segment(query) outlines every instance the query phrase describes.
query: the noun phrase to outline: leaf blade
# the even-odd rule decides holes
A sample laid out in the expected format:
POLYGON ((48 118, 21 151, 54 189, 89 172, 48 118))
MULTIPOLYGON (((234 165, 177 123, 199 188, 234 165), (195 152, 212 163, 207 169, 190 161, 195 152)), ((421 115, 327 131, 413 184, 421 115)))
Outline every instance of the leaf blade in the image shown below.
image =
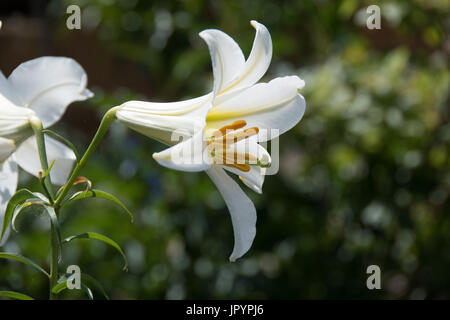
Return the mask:
POLYGON ((100 282, 93 277, 87 274, 83 273, 81 275, 82 282, 86 284, 90 284, 92 288, 93 287, 97 288, 103 295, 106 299, 106 300, 110 300, 109 296, 108 295, 104 289, 100 282))
POLYGON ((121 248, 115 241, 108 237, 98 233, 92 232, 87 232, 72 236, 71 236, 61 241, 63 242, 60 243, 64 244, 76 239, 94 239, 105 243, 111 246, 117 250, 120 253, 124 260, 124 265, 123 270, 127 270, 128 266, 128 261, 122 249, 121 248))
POLYGON ((9 225, 13 215, 15 208, 27 199, 33 197, 33 193, 30 191, 26 189, 20 189, 9 199, 5 212, 3 222, 3 226, 1 231, 0 240, 0 242, 9 225))
POLYGON ((22 300, 33 300, 35 299, 29 296, 18 292, 10 291, 0 291, 0 296, 4 297, 8 297, 13 299, 22 300))
MULTIPOLYGON (((83 288, 82 288, 86 293, 88 295, 89 299, 93 300, 93 295, 91 290, 89 286, 87 285, 91 285, 91 287, 95 287, 104 295, 107 300, 111 300, 110 299, 103 287, 96 279, 89 275, 84 273, 81 273, 81 281, 83 288)), ((55 285, 52 289, 52 293, 54 294, 58 294, 67 289, 68 289, 67 283, 68 277, 67 273, 66 275, 60 276, 62 277, 58 280, 58 284, 55 285)))
POLYGON ((112 201, 113 202, 120 206, 130 217, 132 223, 134 220, 134 216, 122 202, 114 196, 106 192, 100 190, 92 189, 93 190, 86 191, 82 191, 78 192, 73 195, 65 202, 63 206, 67 205, 68 204, 73 201, 82 199, 87 198, 101 198, 112 201))
POLYGON ((45 274, 48 278, 50 277, 49 273, 48 273, 41 267, 39 265, 28 258, 18 254, 4 252, 0 252, 0 258, 9 259, 10 259, 21 262, 32 267, 45 274))
POLYGON ((77 163, 79 163, 80 159, 79 153, 78 152, 73 144, 68 140, 62 136, 55 132, 49 129, 43 129, 42 132, 51 136, 54 138, 63 142, 70 148, 72 149, 76 158, 77 163))
POLYGON ((23 209, 31 205, 35 205, 40 206, 44 208, 44 212, 46 212, 49 217, 51 223, 55 229, 57 235, 58 243, 58 261, 61 261, 62 253, 60 228, 57 216, 54 208, 45 204, 40 198, 32 198, 30 199, 26 199, 24 203, 20 206, 16 206, 17 210, 15 208, 13 212, 12 223, 12 228, 16 231, 15 225, 15 221, 19 215, 23 212, 22 208, 23 209))

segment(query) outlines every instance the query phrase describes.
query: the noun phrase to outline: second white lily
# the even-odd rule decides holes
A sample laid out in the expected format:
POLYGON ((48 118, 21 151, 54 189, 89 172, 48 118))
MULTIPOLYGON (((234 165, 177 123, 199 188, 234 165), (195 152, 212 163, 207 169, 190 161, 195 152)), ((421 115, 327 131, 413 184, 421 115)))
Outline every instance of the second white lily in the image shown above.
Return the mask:
POLYGON ((274 138, 290 129, 299 122, 305 111, 305 100, 298 92, 305 84, 298 76, 279 77, 267 83, 257 83, 269 67, 272 55, 272 41, 266 26, 252 20, 252 25, 256 30, 256 34, 250 55, 246 61, 240 48, 232 38, 221 31, 213 29, 203 31, 199 34, 207 43, 211 55, 214 78, 213 92, 200 97, 184 101, 169 103, 156 103, 136 101, 130 101, 120 106, 117 112, 117 118, 131 128, 150 137, 173 146, 153 155, 155 160, 162 165, 173 169, 185 171, 206 171, 224 198, 231 215, 235 241, 230 260, 234 261, 246 253, 252 245, 256 232, 256 210, 254 205, 236 182, 224 170, 237 174, 242 181, 254 191, 261 193, 266 167, 270 166, 271 159, 269 153, 257 142, 263 142, 274 138), (180 136, 184 141, 179 142, 180 136))
MULTIPOLYGON (((29 120, 34 117, 39 118, 45 128, 51 126, 61 118, 68 105, 74 101, 84 100, 94 95, 86 88, 87 82, 87 75, 81 66, 73 59, 62 57, 42 57, 20 64, 7 79, 0 71, 0 231, 3 224, 3 218, 6 205, 9 199, 16 191, 18 180, 18 165, 31 174, 38 176, 41 166, 35 137, 30 126, 29 120)), ((75 160, 75 156, 70 148, 50 137, 45 137, 47 157, 49 162, 55 161, 50 174, 53 183, 61 185, 65 183, 70 173, 75 160)), ((9 236, 5 235, 0 245, 4 244, 9 236)))

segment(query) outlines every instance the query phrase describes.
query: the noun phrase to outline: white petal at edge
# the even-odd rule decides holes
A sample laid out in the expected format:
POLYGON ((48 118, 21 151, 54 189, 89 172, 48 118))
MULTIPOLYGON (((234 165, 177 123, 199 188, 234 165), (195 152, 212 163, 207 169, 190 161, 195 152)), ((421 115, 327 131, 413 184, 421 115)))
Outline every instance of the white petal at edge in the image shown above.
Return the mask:
POLYGON ((199 97, 181 101, 171 102, 151 102, 132 100, 133 101, 128 101, 120 105, 120 111, 128 111, 143 114, 177 116, 206 116, 206 115, 210 108, 210 104, 213 97, 212 92, 199 97))
POLYGON ((234 234, 234 248, 230 258, 232 262, 241 257, 250 249, 256 234, 256 224, 257 218, 255 206, 235 181, 230 177, 226 173, 221 167, 213 166, 212 168, 206 171, 208 175, 212 180, 222 195, 225 201, 231 216, 234 234))
POLYGON ((194 133, 204 127, 204 118, 185 116, 177 116, 157 115, 131 111, 125 110, 119 110, 116 114, 118 120, 120 121, 130 128, 146 136, 168 145, 171 146, 179 142, 179 138, 188 138, 194 135, 194 133))
POLYGON ((238 89, 248 87, 258 82, 268 69, 272 58, 272 42, 270 34, 267 28, 262 24, 252 19, 251 24, 256 30, 255 38, 253 44, 250 54, 237 79, 223 89, 220 94, 227 92, 234 91, 238 89))
POLYGON ((199 33, 200 37, 204 39, 208 46, 210 52, 214 77, 214 94, 216 94, 238 77, 239 73, 242 72, 245 62, 244 56, 238 44, 228 35, 220 30, 212 29, 208 29, 199 33))
POLYGON ((11 74, 8 79, 11 88, 18 100, 16 104, 33 109, 41 120, 44 127, 50 126, 60 119, 69 104, 75 101, 80 101, 90 98, 93 94, 86 88, 87 82, 87 77, 86 73, 80 65, 73 59, 64 57, 41 57, 20 64, 11 74))
POLYGON ((0 164, 2 163, 9 158, 11 154, 15 151, 16 147, 14 142, 13 140, 0 137, 0 164))
POLYGON ((189 137, 194 135, 198 131, 204 127, 206 115, 211 107, 213 94, 209 93, 201 97, 182 101, 163 103, 157 102, 129 101, 119 106, 119 109, 116 114, 117 118, 127 126, 132 129, 151 138, 155 139, 168 145, 173 145, 178 143, 179 137, 189 137))
POLYGON ((0 70, 0 94, 4 96, 9 100, 13 102, 17 101, 17 100, 8 80, 0 70))
POLYGON ((250 171, 246 172, 241 171, 235 168, 231 167, 224 166, 223 168, 228 171, 234 174, 238 175, 239 179, 248 187, 254 191, 260 194, 262 193, 262 187, 264 182, 266 169, 259 167, 255 166, 251 166, 250 171))
POLYGON ((274 79, 268 83, 260 83, 243 90, 226 100, 221 101, 222 97, 217 97, 218 105, 214 106, 209 112, 207 116, 207 123, 208 129, 213 128, 220 128, 236 120, 245 120, 247 123, 247 127, 257 126, 260 130, 259 137, 259 141, 266 141, 274 138, 290 129, 300 121, 304 113, 306 105, 305 100, 298 92, 299 88, 303 87, 304 83, 301 79, 296 76, 288 76, 274 79))
POLYGON ((161 165, 170 169, 188 172, 199 172, 208 169, 211 165, 211 161, 207 155, 206 144, 203 134, 203 130, 198 131, 200 132, 195 133, 193 137, 186 139, 179 143, 158 153, 153 153, 153 158, 161 165))
MULTIPOLYGON (((65 184, 71 172, 76 159, 74 153, 70 148, 56 140, 46 136, 45 140, 47 156, 49 166, 53 160, 56 160, 50 172, 50 176, 52 183, 59 185, 65 184)), ((37 176, 41 166, 38 153, 35 136, 32 136, 26 140, 20 145, 15 154, 16 155, 17 163, 25 170, 32 175, 37 176)))
MULTIPOLYGON (((16 190, 18 181, 18 172, 17 165, 15 161, 14 155, 13 155, 0 165, 0 230, 2 230, 3 224, 3 220, 6 208, 7 203, 16 190)), ((0 246, 3 246, 8 238, 10 229, 9 227, 0 243, 0 246)))

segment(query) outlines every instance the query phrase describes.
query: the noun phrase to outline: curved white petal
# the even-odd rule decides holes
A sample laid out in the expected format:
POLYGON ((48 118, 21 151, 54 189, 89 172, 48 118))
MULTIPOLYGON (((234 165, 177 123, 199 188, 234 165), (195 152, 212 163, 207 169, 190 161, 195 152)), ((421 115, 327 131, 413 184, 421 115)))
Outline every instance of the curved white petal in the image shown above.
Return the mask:
POLYGON ((260 131, 259 135, 259 141, 266 141, 274 138, 290 129, 298 123, 304 114, 306 104, 304 99, 297 91, 304 86, 304 81, 295 76, 277 78, 267 83, 260 83, 239 92, 226 100, 219 96, 216 100, 216 105, 211 109, 207 115, 207 128, 220 128, 236 120, 245 120, 247 123, 247 127, 258 127, 260 131))
MULTIPOLYGON (((7 203, 16 190, 18 181, 18 174, 17 165, 14 158, 14 155, 10 157, 0 165, 0 230, 2 230, 3 224, 3 220, 6 208, 7 203)), ((8 228, 6 233, 1 241, 0 246, 4 245, 8 237, 10 228, 8 228)))
POLYGON ((221 94, 250 86, 259 81, 266 72, 270 64, 272 56, 272 42, 270 34, 267 28, 262 24, 252 19, 251 24, 256 30, 256 33, 251 52, 236 80, 235 80, 218 93, 221 94))
POLYGON ((174 102, 156 102, 134 101, 130 101, 123 103, 120 107, 119 111, 129 111, 143 114, 160 115, 183 116, 206 116, 213 98, 212 92, 207 94, 196 98, 174 102))
MULTIPOLYGON (((257 159, 259 163, 250 160, 245 163, 250 164, 250 171, 246 172, 240 170, 233 167, 225 166, 223 168, 239 176, 240 180, 246 185, 254 191, 258 193, 262 193, 262 187, 264 180, 264 176, 267 169, 260 166, 261 164, 265 165, 269 165, 272 161, 270 155, 264 147, 257 143, 257 136, 253 136, 251 137, 240 141, 231 146, 230 149, 237 152, 241 155, 247 153, 257 159)), ((242 160, 238 156, 237 161, 242 160)))
POLYGON ((4 95, 7 99, 14 103, 17 101, 17 100, 8 80, 0 70, 0 94, 4 95))
MULTIPOLYGON (((51 138, 46 136, 45 140, 47 156, 49 165, 55 160, 52 168, 50 172, 50 176, 52 183, 60 185, 65 184, 72 170, 76 158, 72 150, 65 145, 51 138)), ((25 170, 31 174, 37 176, 39 171, 41 168, 35 136, 32 136, 26 140, 20 145, 15 154, 16 155, 17 163, 25 170)))
POLYGON ((260 194, 262 194, 262 186, 264 181, 266 168, 256 167, 252 167, 250 171, 248 172, 244 172, 239 175, 239 179, 248 187, 254 191, 260 194))
POLYGON ((249 160, 248 164, 257 166, 258 162, 266 166, 269 166, 271 162, 271 157, 267 150, 263 146, 258 143, 258 136, 254 135, 246 139, 244 139, 232 145, 233 150, 241 154, 247 153, 257 159, 257 163, 255 160, 249 160))
POLYGON ((203 130, 199 130, 194 136, 183 141, 161 152, 153 154, 153 158, 161 165, 171 169, 189 172, 197 172, 207 170, 211 165, 211 161, 207 154, 206 143, 203 137, 203 130))
POLYGON ((41 120, 44 127, 50 126, 60 119, 68 105, 75 101, 80 101, 92 97, 93 93, 86 89, 87 81, 87 75, 81 66, 74 59, 63 57, 41 57, 23 63, 16 68, 8 78, 10 85, 16 96, 21 101, 16 101, 19 105, 33 109, 41 120))
POLYGON ((19 141, 23 140, 26 136, 30 134, 31 130, 29 123, 29 117, 34 116, 34 111, 27 108, 17 106, 0 91, 0 136, 6 138, 15 139, 13 140, 19 141))
POLYGON ((197 117, 171 116, 166 116, 147 114, 143 114, 139 112, 125 111, 119 111, 116 114, 119 121, 120 121, 130 128, 140 133, 165 144, 169 145, 173 145, 179 142, 179 138, 189 138, 193 136, 196 131, 204 126, 204 119, 197 117))
POLYGON ((250 171, 244 172, 232 167, 222 167, 226 170, 238 175, 239 179, 248 187, 257 193, 262 194, 262 188, 264 181, 266 168, 262 168, 257 166, 251 166, 250 171))
POLYGON ((206 171, 222 195, 229 210, 231 216, 234 234, 234 248, 230 258, 232 262, 241 257, 248 251, 252 244, 256 234, 256 224, 257 218, 255 206, 234 180, 228 176, 222 168, 214 166, 212 168, 206 171))
POLYGON ((179 142, 179 137, 191 137, 196 132, 204 127, 206 115, 211 107, 212 97, 211 93, 201 97, 184 101, 167 103, 158 103, 138 101, 130 101, 122 104, 116 114, 117 118, 127 126, 134 130, 168 145, 173 145, 179 142))
POLYGON ((0 164, 4 162, 7 158, 9 158, 12 153, 17 149, 13 140, 0 137, 0 164))
POLYGON ((212 63, 214 78, 214 87, 213 91, 215 95, 236 79, 241 72, 245 64, 245 58, 238 44, 229 36, 225 33, 221 31, 213 29, 207 29, 198 34, 204 39, 208 46, 210 52, 212 63))

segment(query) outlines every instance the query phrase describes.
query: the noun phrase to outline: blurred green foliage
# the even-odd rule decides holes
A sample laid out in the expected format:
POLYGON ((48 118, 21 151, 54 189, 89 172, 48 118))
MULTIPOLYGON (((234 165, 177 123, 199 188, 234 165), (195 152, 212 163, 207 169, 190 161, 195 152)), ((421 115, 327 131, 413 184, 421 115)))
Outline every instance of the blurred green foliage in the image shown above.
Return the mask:
MULTIPOLYGON (((164 147, 115 123, 110 133, 83 172, 99 188, 115 194, 136 214, 132 225, 120 208, 101 200, 84 200, 72 205, 63 213, 63 237, 89 230, 106 234, 122 246, 129 260, 129 272, 122 272, 121 257, 112 249, 94 241, 79 240, 64 249, 63 268, 73 263, 99 280, 114 299, 250 298, 297 299, 450 298, 450 181, 449 66, 449 2, 444 0, 380 1, 382 20, 380 30, 368 30, 365 25, 367 14, 365 10, 373 1, 342 0, 250 1, 220 1, 56 0, 47 5, 47 18, 54 23, 54 33, 65 37, 65 5, 80 4, 82 11, 82 32, 93 33, 98 42, 119 60, 131 62, 150 79, 151 92, 136 92, 132 87, 108 90, 94 85, 96 96, 88 102, 74 106, 82 118, 84 110, 97 109, 99 117, 110 107, 131 99, 173 101, 201 95, 212 88, 212 75, 208 50, 197 34, 205 28, 218 28, 230 34, 248 55, 255 34, 248 21, 255 19, 265 24, 271 32, 274 45, 273 62, 264 80, 283 75, 297 74, 307 82, 302 92, 307 102, 307 111, 300 124, 280 139, 281 167, 278 175, 266 177, 263 196, 247 191, 256 204, 258 212, 257 236, 250 252, 235 263, 227 262, 233 243, 231 222, 223 200, 205 174, 178 173, 158 166, 150 155, 164 147), (372 264, 380 265, 382 275, 382 290, 368 290, 366 268, 372 264)), ((18 223, 20 232, 12 236, 6 250, 20 252, 48 266, 48 224, 45 218, 24 217, 18 223)), ((41 298, 47 297, 47 283, 39 274, 19 264, 0 261, 0 288, 16 290, 41 298)), ((86 147, 92 135, 63 121, 54 128, 72 139, 80 149, 86 147)), ((24 174, 20 184, 38 188, 36 181, 24 174)), ((67 298, 84 297, 69 291, 67 298)))

